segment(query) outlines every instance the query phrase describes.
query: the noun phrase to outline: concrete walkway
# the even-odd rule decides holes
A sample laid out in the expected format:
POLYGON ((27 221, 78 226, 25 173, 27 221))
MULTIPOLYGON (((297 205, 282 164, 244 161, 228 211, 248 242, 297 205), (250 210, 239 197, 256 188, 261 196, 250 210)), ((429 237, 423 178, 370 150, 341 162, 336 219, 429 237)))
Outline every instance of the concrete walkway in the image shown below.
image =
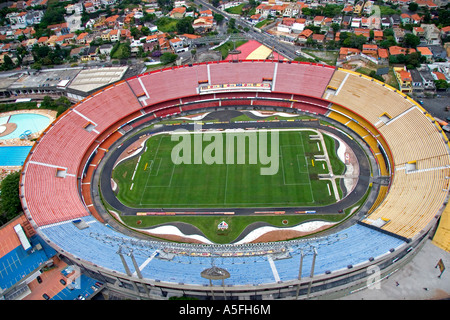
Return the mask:
POLYGON ((450 253, 438 248, 431 240, 427 240, 422 248, 411 261, 379 282, 378 285, 372 285, 370 289, 364 289, 341 298, 338 300, 423 300, 450 299, 450 253), (442 259, 446 268, 439 279, 441 272, 436 266, 440 259, 442 259))

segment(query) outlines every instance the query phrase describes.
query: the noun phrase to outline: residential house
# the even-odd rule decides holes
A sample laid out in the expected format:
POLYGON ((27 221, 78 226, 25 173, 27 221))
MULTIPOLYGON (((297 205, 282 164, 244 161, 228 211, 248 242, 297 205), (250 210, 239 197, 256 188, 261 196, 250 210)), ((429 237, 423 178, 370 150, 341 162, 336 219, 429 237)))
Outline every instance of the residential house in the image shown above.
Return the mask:
POLYGON ((401 19, 399 15, 395 14, 393 14, 390 18, 392 23, 392 27, 400 27, 401 23, 401 19))
POLYGON ((291 1, 285 9, 283 15, 283 17, 294 17, 299 16, 297 15, 301 13, 301 9, 308 6, 301 2, 293 3, 291 1))
POLYGON ((350 28, 351 23, 352 19, 352 17, 350 16, 344 16, 342 21, 342 25, 343 29, 347 29, 350 28))
POLYGON ((433 61, 433 54, 431 50, 427 47, 417 47, 417 51, 421 53, 421 55, 425 57, 426 58, 426 62, 429 63, 433 61))
POLYGON ((325 18, 324 16, 317 16, 315 17, 314 17, 313 21, 313 25, 317 27, 320 27, 322 24, 325 18))
POLYGON ((390 18, 388 17, 382 17, 381 22, 381 26, 384 28, 388 28, 392 27, 392 22, 390 18))
POLYGON ((446 60, 447 56, 447 54, 446 49, 439 45, 429 45, 428 47, 431 51, 433 55, 433 59, 436 60, 446 60))
POLYGON ((302 45, 306 43, 309 38, 312 37, 313 33, 313 31, 309 29, 304 29, 299 35, 297 39, 298 43, 302 45))
POLYGON ((343 14, 349 14, 349 15, 353 12, 354 8, 352 5, 347 5, 349 4, 345 5, 343 9, 342 10, 343 14))
POLYGON ((356 15, 360 15, 362 13, 364 6, 364 1, 359 1, 354 5, 353 9, 353 13, 356 15))
POLYGON ((292 25, 294 24, 295 20, 294 18, 283 18, 281 22, 277 25, 277 30, 278 32, 291 33, 292 31, 292 25))
POLYGON ((200 33, 204 33, 212 31, 215 25, 215 23, 213 17, 201 17, 199 18, 194 20, 192 24, 192 26, 196 32, 200 33))
POLYGON ((255 14, 251 16, 249 20, 252 24, 255 24, 263 20, 261 14, 255 14))
POLYGON ((358 36, 358 35, 362 35, 366 37, 368 40, 370 37, 370 29, 361 28, 357 28, 354 30, 354 34, 358 36))
POLYGON ((18 25, 18 29, 21 25, 22 27, 26 26, 26 16, 27 12, 11 12, 6 15, 6 20, 7 18, 12 26, 10 27, 14 28, 14 25, 18 25))
POLYGON ((274 5, 271 10, 272 14, 272 15, 277 16, 283 16, 284 14, 285 9, 288 7, 288 4, 283 4, 281 5, 274 5))
POLYGON ((77 3, 75 4, 70 4, 65 7, 66 11, 67 12, 65 13, 70 15, 75 13, 76 14, 82 14, 83 12, 83 4, 81 3, 77 3))
POLYGON ((107 27, 112 28, 117 28, 119 27, 118 22, 119 22, 118 20, 120 16, 118 15, 114 15, 109 17, 108 16, 105 20, 105 23, 107 27))
POLYGON ((421 39, 423 39, 425 34, 425 30, 421 27, 418 26, 414 27, 413 28, 412 34, 413 32, 413 34, 421 39))
POLYGON ((77 44, 86 44, 89 33, 85 32, 81 33, 77 36, 76 41, 77 44))
POLYGON ((120 40, 120 34, 118 29, 114 29, 109 32, 110 41, 112 42, 116 42, 120 40))
POLYGON ((300 33, 304 30, 306 23, 306 19, 302 18, 297 18, 293 24, 292 27, 292 32, 295 33, 300 33))
POLYGON ((47 41, 47 45, 53 47, 54 47, 57 40, 59 36, 55 35, 53 35, 49 37, 47 41))
POLYGON ((89 14, 92 13, 96 12, 97 10, 97 9, 92 2, 85 2, 84 4, 85 12, 89 14))
POLYGON ((416 50, 412 48, 405 48, 397 46, 392 46, 388 48, 389 50, 389 55, 398 55, 402 54, 404 55, 409 54, 415 52, 416 52, 416 50))
POLYGON ((438 5, 436 4, 431 0, 415 0, 415 1, 419 6, 420 7, 427 7, 429 9, 437 9, 438 5))
POLYGON ((105 30, 104 29, 101 33, 101 37, 104 42, 110 42, 111 40, 110 34, 111 30, 109 29, 105 30))
POLYGON ((174 39, 170 39, 169 42, 172 49, 175 53, 184 52, 182 51, 187 51, 187 49, 189 49, 184 47, 184 43, 182 39, 178 38, 172 38, 174 39))
POLYGON ((382 48, 378 48, 378 59, 380 64, 388 64, 389 62, 389 51, 386 49, 382 48))
POLYGON ((412 91, 412 78, 411 73, 406 70, 403 68, 394 67, 394 73, 398 82, 400 91, 404 93, 411 93, 412 91))
POLYGON ((179 38, 183 40, 184 44, 184 45, 188 46, 192 45, 193 41, 202 37, 198 35, 186 34, 181 34, 183 35, 178 35, 179 38))
POLYGON ((423 82, 423 86, 424 90, 433 91, 435 91, 435 85, 433 76, 428 66, 426 65, 422 65, 421 67, 417 68, 422 78, 423 82))
POLYGON ((418 14, 412 14, 410 17, 410 23, 415 24, 420 24, 422 19, 418 14))
POLYGON ((319 44, 323 44, 325 43, 325 39, 326 35, 324 34, 313 34, 311 38, 319 44))
POLYGON ((411 69, 410 72, 412 80, 412 91, 419 94, 423 92, 424 91, 424 87, 423 80, 421 76, 419 71, 415 69, 411 69))
POLYGON ((431 72, 435 80, 441 80, 448 81, 446 77, 443 72, 437 71, 433 71, 431 72))
POLYGON ((363 13, 367 15, 371 15, 371 14, 373 10, 374 2, 372 1, 368 1, 366 0, 364 4, 363 11, 363 13))
POLYGON ((375 44, 363 44, 362 49, 362 53, 368 56, 372 57, 376 59, 378 58, 378 46, 375 44))
POLYGON ((40 23, 43 16, 44 16, 44 12, 41 10, 34 11, 29 11, 28 12, 25 17, 27 26, 31 25, 38 24, 40 23))
POLYGON ((339 60, 345 60, 347 57, 359 54, 361 53, 361 50, 354 48, 341 47, 339 53, 339 60))
POLYGON ((45 36, 43 36, 39 38, 37 44, 40 46, 47 45, 47 42, 49 38, 45 36))
POLYGON ((186 7, 176 7, 171 11, 169 15, 171 18, 178 19, 182 19, 185 15, 186 11, 186 7))
POLYGON ((446 39, 445 38, 450 36, 450 26, 445 26, 447 27, 443 27, 440 31, 440 35, 442 39, 446 39))
POLYGON ((383 31, 379 30, 373 30, 374 36, 374 40, 377 41, 381 41, 385 38, 384 37, 383 31))
POLYGON ((167 52, 171 52, 171 47, 169 41, 164 37, 162 37, 158 39, 158 43, 160 47, 160 50, 162 53, 167 52))
POLYGON ((400 15, 401 23, 405 25, 405 24, 409 24, 411 23, 411 19, 410 15, 406 13, 403 13, 400 15))
POLYGON ((213 12, 210 10, 204 10, 199 12, 200 17, 213 17, 213 12))
POLYGON ((433 24, 421 24, 421 26, 424 30, 424 36, 425 40, 428 45, 439 45, 440 43, 440 39, 439 34, 440 36, 440 30, 433 24))
POLYGON ((100 54, 105 54, 103 55, 110 56, 111 54, 112 49, 114 46, 112 44, 108 43, 106 44, 102 44, 98 49, 100 54))
POLYGON ((48 29, 52 30, 57 36, 70 33, 70 27, 69 29, 67 22, 59 24, 48 25, 47 28, 48 29))
POLYGON ((369 28, 371 24, 370 23, 370 19, 365 17, 363 17, 362 16, 361 21, 360 23, 361 27, 365 28, 369 28))
POLYGON ((359 17, 353 17, 350 25, 351 28, 360 28, 361 26, 361 18, 359 17))
POLYGON ((186 1, 184 0, 175 0, 174 2, 174 6, 175 8, 180 7, 186 6, 186 1))
POLYGON ((394 34, 394 38, 397 43, 399 43, 403 42, 405 34, 405 30, 401 28, 395 27, 393 29, 394 34))
POLYGON ((84 53, 85 47, 79 47, 72 49, 70 52, 70 57, 73 58, 77 58, 77 59, 81 57, 81 56, 85 54, 84 53))

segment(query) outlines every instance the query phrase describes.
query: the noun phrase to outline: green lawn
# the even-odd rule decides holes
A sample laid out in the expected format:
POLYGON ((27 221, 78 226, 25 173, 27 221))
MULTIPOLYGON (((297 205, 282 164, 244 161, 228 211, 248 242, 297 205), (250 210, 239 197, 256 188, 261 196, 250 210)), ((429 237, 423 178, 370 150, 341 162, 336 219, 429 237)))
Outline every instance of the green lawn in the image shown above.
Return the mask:
MULTIPOLYGON (((217 156, 225 162, 221 164, 184 164, 173 164, 185 155, 180 152, 172 159, 172 152, 175 147, 180 145, 180 141, 172 141, 169 134, 155 135, 146 142, 147 149, 142 155, 125 161, 118 165, 113 172, 113 177, 119 187, 118 199, 127 206, 137 208, 166 208, 238 207, 312 206, 324 205, 336 202, 333 196, 329 194, 328 189, 330 182, 317 180, 317 174, 330 172, 325 162, 313 161, 314 155, 323 154, 323 150, 319 150, 318 142, 310 139, 310 135, 317 134, 313 131, 279 131, 278 162, 272 157, 272 165, 278 169, 273 175, 261 175, 261 168, 269 167, 270 163, 263 164, 257 155, 255 164, 249 164, 250 144, 246 143, 244 164, 231 164, 224 158, 233 150, 225 143, 216 149, 217 154, 210 152, 216 138, 206 141, 208 134, 204 134, 203 148, 200 154, 209 154, 217 156), (219 157, 221 151, 225 157, 219 157)), ((333 157, 333 171, 338 174, 343 167, 334 153, 334 139, 324 135, 329 155, 333 157)), ((200 135, 186 134, 183 139, 189 139, 194 155, 195 137, 200 135)), ((268 156, 271 150, 270 139, 273 132, 268 132, 268 156)), ((224 142, 229 138, 222 133, 221 138, 224 142)), ((236 163, 237 145, 234 149, 236 163)))
POLYGON ((213 50, 218 51, 220 51, 222 55, 222 58, 225 59, 228 55, 229 51, 230 51, 246 43, 248 41, 244 40, 240 40, 238 41, 234 41, 236 42, 229 41, 225 43, 219 47, 213 50))
POLYGON ((244 230, 249 225, 258 222, 265 222, 277 227, 291 227, 300 224, 300 223, 318 219, 330 222, 338 222, 342 220, 343 216, 338 214, 332 215, 304 214, 299 215, 279 215, 275 216, 265 215, 233 216, 143 216, 122 216, 123 221, 129 226, 135 228, 144 229, 167 223, 176 222, 182 222, 194 225, 201 230, 206 237, 215 243, 229 243, 236 239, 244 230), (218 230, 217 225, 224 220, 229 226, 228 230, 222 231, 218 230), (283 221, 288 223, 283 225, 283 221))

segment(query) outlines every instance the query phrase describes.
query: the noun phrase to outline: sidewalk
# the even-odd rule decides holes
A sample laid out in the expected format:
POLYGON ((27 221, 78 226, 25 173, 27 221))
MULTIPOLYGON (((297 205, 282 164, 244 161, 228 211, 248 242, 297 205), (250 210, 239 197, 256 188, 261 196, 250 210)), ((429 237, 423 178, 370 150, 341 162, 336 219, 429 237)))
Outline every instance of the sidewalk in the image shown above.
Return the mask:
POLYGON ((422 248, 412 260, 412 261, 392 274, 387 278, 382 280, 378 288, 365 289, 349 295, 339 300, 419 300, 442 299, 450 299, 450 253, 443 250, 433 244, 431 240, 427 240, 422 248), (439 279, 440 272, 439 268, 435 268, 440 258, 442 259, 446 268, 439 279))

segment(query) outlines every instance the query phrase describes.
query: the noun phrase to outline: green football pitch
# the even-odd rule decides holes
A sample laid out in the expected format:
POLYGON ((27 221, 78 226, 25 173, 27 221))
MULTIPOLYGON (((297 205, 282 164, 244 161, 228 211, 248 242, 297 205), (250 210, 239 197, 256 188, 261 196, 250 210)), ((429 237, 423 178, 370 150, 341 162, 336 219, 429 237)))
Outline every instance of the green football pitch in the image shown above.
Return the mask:
MULTIPOLYGON (((230 137, 222 131, 222 145, 223 163, 206 164, 204 160, 199 164, 179 162, 178 155, 185 156, 180 151, 174 159, 173 154, 182 139, 176 141, 167 133, 154 135, 147 140, 143 152, 118 164, 113 171, 113 178, 118 186, 117 198, 124 204, 133 208, 188 208, 281 207, 294 206, 305 207, 326 205, 336 202, 336 197, 330 180, 319 180, 317 175, 331 173, 326 161, 319 159, 323 155, 328 154, 333 174, 342 174, 345 165, 337 158, 334 139, 324 134, 325 152, 322 142, 312 138, 319 133, 311 129, 299 129, 287 131, 278 131, 278 140, 274 140, 278 151, 275 174, 261 175, 261 169, 270 166, 259 159, 254 164, 250 159, 255 150, 250 147, 249 139, 243 149, 238 150, 238 143, 234 143, 234 164, 225 157, 231 152, 230 145, 224 142, 230 137), (237 165, 237 154, 245 155, 243 163, 237 165)), ((216 138, 207 137, 210 133, 204 132, 201 147, 204 156, 216 138)), ((195 149, 195 134, 185 134, 184 139, 191 139, 192 159, 199 148, 195 149)), ((271 154, 273 130, 267 134, 267 153, 271 154)), ((220 155, 217 147, 211 155, 220 155)))

